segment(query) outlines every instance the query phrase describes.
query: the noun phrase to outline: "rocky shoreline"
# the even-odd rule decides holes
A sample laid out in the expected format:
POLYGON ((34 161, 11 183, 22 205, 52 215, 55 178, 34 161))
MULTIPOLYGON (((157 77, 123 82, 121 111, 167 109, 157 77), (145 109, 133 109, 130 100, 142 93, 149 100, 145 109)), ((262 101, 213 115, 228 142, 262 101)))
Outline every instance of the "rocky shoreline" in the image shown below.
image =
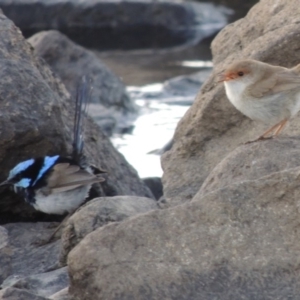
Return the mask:
MULTIPOLYGON (((135 105, 121 81, 99 61, 96 56, 54 29, 60 29, 57 22, 48 31, 40 32, 26 41, 18 27, 4 14, 0 12, 0 117, 0 148, 1 180, 5 179, 12 166, 22 160, 47 154, 68 154, 71 148, 74 107, 72 100, 76 80, 88 69, 99 86, 95 89, 94 100, 104 112, 101 129, 90 117, 86 123, 85 150, 92 163, 108 171, 105 183, 95 191, 95 198, 82 206, 65 222, 55 241, 45 245, 36 244, 51 233, 63 218, 38 213, 10 190, 0 189, 0 299, 61 300, 82 300, 171 299, 175 300, 206 299, 238 300, 243 299, 298 299, 300 294, 299 277, 299 235, 300 120, 296 117, 282 136, 276 139, 244 145, 243 142, 254 139, 264 126, 251 121, 234 109, 226 98, 223 86, 217 83, 216 74, 232 61, 243 58, 253 58, 278 65, 290 67, 300 62, 299 41, 300 6, 297 0, 283 1, 262 0, 251 9, 246 17, 225 27, 212 42, 214 70, 205 81, 188 111, 178 124, 172 143, 165 149, 161 159, 164 172, 162 197, 148 189, 155 183, 140 179, 135 170, 111 144, 108 135, 117 128, 122 128, 120 116, 138 114, 135 105)), ((166 99, 185 94, 186 86, 195 91, 205 80, 198 74, 168 81, 159 96, 166 99)), ((10 18, 17 17, 17 5, 31 5, 34 1, 1 1, 0 7, 11 5, 10 18)), ((93 2, 74 1, 75 5, 89 6, 93 2)), ((41 7, 50 5, 47 0, 41 7)))

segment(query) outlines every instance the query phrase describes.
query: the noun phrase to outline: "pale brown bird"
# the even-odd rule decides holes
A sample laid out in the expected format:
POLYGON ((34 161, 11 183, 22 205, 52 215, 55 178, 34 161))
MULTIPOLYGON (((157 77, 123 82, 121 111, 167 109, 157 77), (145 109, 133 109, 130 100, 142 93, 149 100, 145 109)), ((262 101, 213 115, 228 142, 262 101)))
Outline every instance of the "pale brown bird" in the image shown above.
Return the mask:
POLYGON ((288 120, 296 115, 300 109, 300 64, 290 69, 278 66, 274 66, 269 64, 254 60, 243 60, 231 64, 220 76, 220 81, 224 83, 227 97, 236 108, 245 115, 255 121, 261 121, 271 126, 268 130, 261 135, 257 140, 266 139, 271 133, 271 137, 276 136, 282 131, 288 120))

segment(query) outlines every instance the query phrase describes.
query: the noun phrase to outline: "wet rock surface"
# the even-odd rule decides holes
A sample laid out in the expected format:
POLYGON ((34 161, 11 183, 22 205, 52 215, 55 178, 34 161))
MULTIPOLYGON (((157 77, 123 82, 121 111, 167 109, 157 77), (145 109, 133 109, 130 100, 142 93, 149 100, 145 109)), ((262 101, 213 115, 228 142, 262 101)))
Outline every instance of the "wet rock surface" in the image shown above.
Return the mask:
MULTIPOLYGON (((260 2, 251 9, 246 17, 224 28, 213 41, 212 45, 214 72, 202 87, 191 107, 180 121, 175 132, 172 149, 162 156, 164 194, 171 205, 175 205, 190 201, 198 191, 206 178, 214 167, 229 153, 240 144, 256 138, 266 129, 266 125, 252 121, 243 115, 233 107, 226 97, 223 85, 219 83, 215 75, 222 71, 227 65, 235 60, 246 58, 257 59, 272 64, 290 67, 299 63, 300 59, 298 37, 300 33, 298 24, 299 20, 299 7, 297 1, 277 1, 276 4, 272 1, 265 0, 260 2)), ((283 135, 296 136, 300 131, 299 117, 295 117, 287 130, 283 131, 283 135)))
POLYGON ((27 40, 33 46, 35 54, 41 57, 47 62, 51 69, 61 80, 70 93, 72 97, 75 97, 78 85, 82 76, 86 76, 92 81, 93 89, 91 93, 91 99, 93 104, 90 108, 90 112, 105 133, 109 135, 116 130, 121 131, 123 127, 128 126, 136 116, 137 108, 126 92, 125 87, 121 80, 107 68, 95 54, 74 43, 64 35, 54 30, 37 33, 27 40))

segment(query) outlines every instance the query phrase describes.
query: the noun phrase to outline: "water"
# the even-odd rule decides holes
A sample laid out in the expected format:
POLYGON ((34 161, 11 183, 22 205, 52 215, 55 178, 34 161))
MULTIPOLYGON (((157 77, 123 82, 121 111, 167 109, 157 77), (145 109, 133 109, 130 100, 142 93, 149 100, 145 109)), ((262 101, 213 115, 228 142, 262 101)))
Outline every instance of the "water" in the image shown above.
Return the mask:
MULTIPOLYGON (((140 178, 156 176, 160 177, 163 173, 160 162, 160 155, 150 153, 154 150, 163 148, 172 138, 176 127, 179 121, 193 102, 196 95, 201 86, 201 82, 198 83, 191 80, 192 84, 184 81, 175 82, 173 85, 179 87, 172 92, 166 90, 166 85, 162 84, 168 79, 182 75, 188 75, 212 67, 210 45, 214 35, 194 45, 165 49, 155 49, 128 51, 123 51, 95 52, 98 57, 115 73, 120 76, 123 81, 128 87, 128 92, 140 108, 140 115, 135 122, 133 131, 129 134, 119 135, 113 135, 112 140, 115 147, 125 156, 127 161, 138 171, 140 178), (182 86, 182 94, 180 89, 182 86)), ((208 73, 205 74, 207 78, 208 73)))
MULTIPOLYGON (((160 156, 156 154, 148 154, 154 150, 160 149, 169 141, 172 139, 177 123, 190 106, 176 105, 171 105, 161 102, 161 100, 136 99, 137 104, 141 110, 141 114, 134 124, 135 126, 132 134, 116 135, 111 139, 114 145, 126 158, 129 163, 137 170, 140 178, 156 176, 162 176, 162 171, 160 163, 160 156)), ((153 96, 162 92, 163 88, 163 84, 154 84, 142 88, 146 92, 153 93, 153 96)), ((128 87, 129 94, 138 90, 136 87, 128 87)))

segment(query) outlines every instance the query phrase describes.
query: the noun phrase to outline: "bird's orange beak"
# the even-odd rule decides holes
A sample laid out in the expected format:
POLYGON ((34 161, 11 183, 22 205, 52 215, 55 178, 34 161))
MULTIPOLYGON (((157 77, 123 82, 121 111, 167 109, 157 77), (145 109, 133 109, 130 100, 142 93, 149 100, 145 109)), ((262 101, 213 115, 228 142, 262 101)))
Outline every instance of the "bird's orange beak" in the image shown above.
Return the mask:
POLYGON ((231 80, 237 78, 236 74, 232 73, 222 72, 218 74, 217 77, 217 82, 222 82, 231 80))

